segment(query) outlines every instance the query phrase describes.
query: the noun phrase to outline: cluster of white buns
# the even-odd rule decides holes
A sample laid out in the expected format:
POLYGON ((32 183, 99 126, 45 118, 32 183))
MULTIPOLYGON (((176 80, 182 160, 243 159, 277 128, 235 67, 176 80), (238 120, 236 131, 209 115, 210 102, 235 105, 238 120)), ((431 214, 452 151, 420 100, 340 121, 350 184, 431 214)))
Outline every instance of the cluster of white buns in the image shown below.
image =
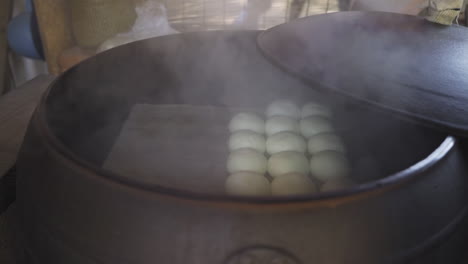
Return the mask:
POLYGON ((227 168, 230 175, 227 179, 225 185, 227 193, 233 195, 256 196, 279 195, 303 195, 317 193, 319 189, 323 191, 335 190, 349 186, 351 182, 347 177, 349 169, 344 146, 340 138, 334 133, 334 129, 330 121, 332 114, 327 107, 314 103, 308 103, 300 109, 294 102, 286 100, 278 100, 270 104, 266 110, 266 121, 256 114, 250 113, 240 113, 234 116, 229 125, 231 135, 228 143, 230 152, 227 164, 227 168), (266 172, 271 177, 271 182, 266 176, 266 172))
POLYGON ((300 125, 301 133, 307 141, 307 148, 310 159, 310 175, 319 182, 321 192, 343 189, 353 184, 348 174, 350 169, 348 160, 346 156, 346 150, 341 138, 337 135, 331 122, 333 115, 330 109, 320 104, 311 102, 306 104, 302 108, 300 125))
POLYGON ((263 118, 253 113, 239 113, 232 118, 229 124, 229 129, 231 133, 228 144, 230 152, 227 163, 227 169, 230 175, 227 179, 225 185, 226 193, 233 195, 254 196, 266 196, 271 195, 271 189, 269 180, 265 176, 267 169, 267 160, 265 156, 266 144, 265 135, 265 122, 263 118))

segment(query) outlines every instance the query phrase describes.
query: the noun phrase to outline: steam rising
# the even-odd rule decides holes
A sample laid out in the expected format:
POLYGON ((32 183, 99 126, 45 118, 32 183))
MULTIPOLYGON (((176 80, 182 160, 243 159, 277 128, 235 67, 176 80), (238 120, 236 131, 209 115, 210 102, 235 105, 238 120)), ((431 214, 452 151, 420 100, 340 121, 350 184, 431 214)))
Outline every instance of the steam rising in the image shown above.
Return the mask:
MULTIPOLYGON (((129 123, 136 125, 130 128, 135 134, 132 146, 122 149, 118 162, 138 169, 147 168, 137 163, 142 160, 149 162, 160 159, 168 153, 147 146, 156 140, 168 149, 184 144, 183 151, 172 153, 172 168, 182 168, 185 174, 177 174, 165 167, 166 175, 182 177, 163 180, 157 175, 151 179, 151 170, 142 178, 134 171, 112 170, 117 174, 134 181, 150 185, 161 185, 187 191, 187 183, 196 179, 189 173, 198 160, 208 161, 201 165, 208 175, 225 180, 217 167, 225 167, 223 150, 218 148, 221 144, 225 149, 228 135, 227 123, 233 112, 245 109, 261 111, 271 102, 278 99, 290 99, 301 105, 309 101, 317 101, 331 105, 335 113, 335 125, 343 136, 355 167, 353 175, 358 182, 373 180, 405 168, 427 155, 441 140, 440 134, 428 133, 422 138, 419 128, 381 113, 376 113, 346 100, 326 93, 318 83, 333 87, 358 80, 364 85, 353 85, 350 92, 373 93, 376 78, 386 88, 394 80, 417 69, 415 62, 411 61, 411 54, 425 48, 412 45, 417 39, 402 39, 407 45, 392 46, 392 37, 384 33, 372 32, 374 40, 371 47, 366 40, 373 27, 364 25, 350 25, 359 27, 350 36, 344 27, 337 26, 328 31, 312 28, 322 34, 314 39, 314 49, 328 50, 337 39, 347 36, 349 41, 334 46, 339 48, 324 55, 317 56, 309 52, 306 46, 282 46, 284 54, 303 61, 292 61, 300 67, 314 66, 313 73, 319 78, 316 85, 302 83, 299 79, 282 71, 259 53, 256 42, 257 32, 210 32, 183 34, 142 41, 108 51, 86 62, 63 77, 61 85, 49 98, 49 119, 57 136, 74 154, 98 166, 102 165, 129 123), (150 114, 169 105, 208 110, 196 118, 191 115, 182 118, 173 114, 159 115, 157 123, 150 114), (215 136, 202 139, 189 137, 195 134, 186 131, 195 126, 204 126, 211 131, 215 131, 215 136), (351 52, 362 49, 371 51, 377 50, 383 53, 370 52, 367 58, 365 54, 351 52), (370 75, 376 64, 382 69, 378 74, 370 75), (335 71, 346 66, 354 71, 335 71), (162 121, 180 126, 162 126, 162 121), (135 116, 135 108, 141 113, 140 117, 135 116), (196 148, 186 148, 191 144, 197 144, 196 148), (137 124, 145 129, 136 131, 137 124)), ((403 27, 408 37, 423 29, 416 27, 406 29, 403 20, 399 23, 381 24, 390 27, 403 27)), ((202 135, 208 130, 198 129, 202 135)))

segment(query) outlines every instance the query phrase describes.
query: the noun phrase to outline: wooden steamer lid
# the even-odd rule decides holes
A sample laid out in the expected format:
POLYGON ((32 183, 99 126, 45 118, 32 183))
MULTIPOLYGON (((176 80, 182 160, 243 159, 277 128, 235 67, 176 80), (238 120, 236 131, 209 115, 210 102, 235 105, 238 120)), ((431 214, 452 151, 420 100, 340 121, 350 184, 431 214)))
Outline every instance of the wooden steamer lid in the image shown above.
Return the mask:
POLYGON ((419 17, 398 14, 378 12, 342 12, 304 18, 272 28, 260 34, 258 38, 259 48, 270 61, 307 82, 323 89, 347 96, 362 103, 387 110, 428 126, 435 127, 452 134, 468 137, 468 29, 457 25, 447 27, 429 22, 419 17))

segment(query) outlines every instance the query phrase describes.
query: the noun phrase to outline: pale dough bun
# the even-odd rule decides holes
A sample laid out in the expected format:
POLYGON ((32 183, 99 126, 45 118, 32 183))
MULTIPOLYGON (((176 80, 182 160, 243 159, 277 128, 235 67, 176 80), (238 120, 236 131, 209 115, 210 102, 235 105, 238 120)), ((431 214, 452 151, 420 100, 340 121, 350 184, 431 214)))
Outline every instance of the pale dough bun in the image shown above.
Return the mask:
POLYGON ((321 116, 329 118, 331 118, 333 114, 331 110, 327 107, 323 105, 316 103, 311 102, 306 104, 302 107, 301 115, 302 119, 310 116, 321 116))
POLYGON ((330 180, 324 183, 321 187, 321 192, 334 191, 340 190, 352 187, 355 184, 348 178, 340 178, 342 179, 330 180))
POLYGON ((284 132, 289 132, 300 133, 299 125, 298 121, 290 117, 282 116, 274 116, 270 118, 266 121, 265 127, 265 131, 268 136, 273 135, 277 133, 284 132))
POLYGON ((299 119, 301 114, 301 112, 299 108, 294 102, 287 100, 278 100, 273 102, 267 107, 266 114, 267 117, 278 116, 285 116, 290 117, 295 119, 299 119))
POLYGON ((265 122, 262 118, 255 114, 251 113, 237 113, 231 120, 229 124, 229 128, 230 132, 233 132, 241 130, 249 130, 262 134, 264 134, 265 130, 265 122))
POLYGON ((285 151, 287 152, 283 152, 277 153, 272 155, 268 161, 268 173, 273 177, 277 177, 285 174, 294 173, 298 173, 307 175, 309 171, 309 165, 307 160, 304 154, 299 152, 289 151, 285 151))
POLYGON ((279 152, 288 151, 294 151, 298 152, 305 153, 307 146, 307 144, 303 137, 291 132, 281 132, 273 135, 268 138, 266 144, 267 153, 271 155, 279 152))
POLYGON ((345 148, 343 143, 340 137, 337 135, 333 133, 322 133, 311 137, 308 141, 308 152, 313 155, 314 154, 324 151, 329 150, 333 150, 339 152, 345 153, 345 148))
POLYGON ((300 130, 302 135, 307 139, 318 134, 328 132, 333 132, 334 130, 332 125, 329 119, 323 117, 317 116, 310 116, 300 121, 300 130))
POLYGON ((267 196, 271 195, 271 188, 270 183, 267 178, 260 174, 251 172, 239 172, 230 175, 227 179, 225 183, 225 187, 226 193, 231 195, 248 196, 267 196))
POLYGON ((297 173, 291 173, 275 177, 271 185, 271 190, 273 195, 283 196, 284 195, 303 195, 317 193, 318 190, 315 184, 310 178, 305 175, 297 173))
POLYGON ((234 151, 229 155, 227 165, 227 169, 229 173, 233 173, 241 171, 248 171, 255 172, 261 174, 265 174, 267 167, 267 160, 263 154, 251 149, 241 149, 234 151))
POLYGON ((310 171, 313 177, 323 182, 344 178, 348 175, 349 171, 349 165, 347 160, 344 154, 339 152, 333 151, 324 151, 316 154, 312 156, 310 163, 310 171))
POLYGON ((239 149, 248 148, 253 149, 261 153, 264 153, 266 148, 266 143, 265 139, 263 135, 249 130, 241 130, 235 132, 230 136, 228 144, 230 151, 234 151, 239 149))

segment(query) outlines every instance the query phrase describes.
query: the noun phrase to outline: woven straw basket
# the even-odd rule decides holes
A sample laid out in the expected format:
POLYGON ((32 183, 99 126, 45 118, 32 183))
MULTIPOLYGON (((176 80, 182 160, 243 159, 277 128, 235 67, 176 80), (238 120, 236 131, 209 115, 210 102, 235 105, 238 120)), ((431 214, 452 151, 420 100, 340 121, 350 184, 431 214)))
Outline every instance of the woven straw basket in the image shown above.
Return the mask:
POLYGON ((102 42, 120 32, 124 32, 130 30, 136 18, 134 3, 132 0, 70 0, 71 13, 73 33, 76 41, 79 46, 86 47, 95 47, 102 43, 102 42))

